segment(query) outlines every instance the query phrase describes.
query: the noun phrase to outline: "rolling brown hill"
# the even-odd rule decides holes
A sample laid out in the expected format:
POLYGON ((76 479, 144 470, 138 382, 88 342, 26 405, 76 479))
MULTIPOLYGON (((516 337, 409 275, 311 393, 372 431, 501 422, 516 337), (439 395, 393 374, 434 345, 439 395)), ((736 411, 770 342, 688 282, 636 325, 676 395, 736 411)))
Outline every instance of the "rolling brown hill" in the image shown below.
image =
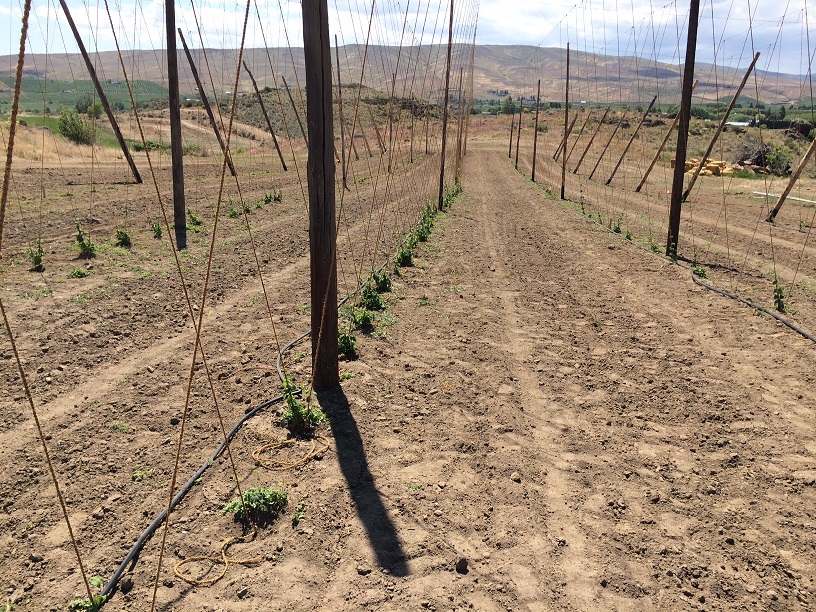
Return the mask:
MULTIPOLYGON (((636 57, 613 57, 577 51, 571 54, 571 99, 593 102, 647 102, 657 93, 661 103, 672 103, 679 97, 680 69, 678 65, 656 62, 636 57)), ((495 98, 506 90, 512 95, 532 96, 536 78, 542 78, 542 97, 546 100, 563 100, 565 55, 564 49, 516 45, 478 45, 475 50, 474 87, 475 98, 495 98)), ((444 49, 438 45, 404 48, 400 57, 396 91, 407 96, 412 82, 415 97, 424 90, 427 97, 432 76, 438 88, 444 67, 444 49), (416 78, 413 69, 419 63, 416 78)), ((746 67, 729 67, 701 64, 695 69, 700 82, 695 95, 701 100, 730 99, 746 67)), ((26 61, 25 76, 66 79, 71 74, 76 79, 88 79, 80 54, 50 54, 46 66, 46 56, 34 54, 26 61)), ((756 71, 761 101, 775 104, 797 102, 802 96, 804 76, 756 71)), ((365 85, 387 92, 397 63, 398 49, 394 47, 369 47, 365 85)), ((130 77, 162 83, 165 79, 163 50, 125 51, 123 58, 130 77)), ((237 52, 233 49, 207 49, 211 77, 219 94, 233 90, 237 52)), ((277 77, 284 76, 292 88, 304 82, 303 49, 271 48, 268 54, 277 77)), ((362 45, 341 46, 342 82, 347 83, 358 82, 363 55, 362 45)), ((275 86, 266 49, 245 50, 245 58, 261 86, 275 86)), ((102 52, 94 55, 100 76, 116 81, 123 78, 116 52, 102 52)), ((183 54, 180 58, 182 92, 194 96, 195 84, 183 54)), ((455 68, 469 61, 470 47, 456 44, 453 55, 455 68)), ((197 48, 192 54, 205 81, 209 79, 203 53, 197 48)), ((8 56, 0 56, 0 75, 12 74, 14 61, 8 56)), ((250 91, 251 85, 246 73, 242 70, 238 88, 240 92, 250 91)), ((756 91, 752 80, 748 91, 756 91)))

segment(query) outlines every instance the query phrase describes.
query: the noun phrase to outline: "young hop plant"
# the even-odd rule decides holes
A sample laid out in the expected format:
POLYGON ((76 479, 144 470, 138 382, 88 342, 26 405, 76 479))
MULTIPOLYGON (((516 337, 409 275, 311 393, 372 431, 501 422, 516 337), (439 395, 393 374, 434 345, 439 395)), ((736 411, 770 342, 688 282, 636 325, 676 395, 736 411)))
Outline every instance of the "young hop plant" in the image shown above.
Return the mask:
POLYGON ((288 495, 279 484, 279 488, 271 487, 252 487, 243 491, 242 496, 232 500, 222 508, 222 514, 233 514, 236 520, 247 521, 257 524, 261 524, 271 522, 281 513, 288 503, 288 495))
POLYGON ((341 332, 338 336, 338 354, 343 356, 347 359, 352 359, 356 358, 356 339, 353 334, 346 332, 341 332))
POLYGON ((285 405, 280 417, 281 423, 288 428, 293 435, 300 436, 308 435, 320 424, 327 421, 327 416, 322 410, 308 405, 297 397, 297 386, 295 382, 286 376, 283 382, 284 389, 283 394, 285 405))
POLYGON ((33 271, 42 272, 44 268, 42 264, 44 257, 44 250, 41 238, 37 238, 34 246, 27 250, 27 254, 32 266, 31 270, 33 271))
POLYGON ((124 229, 116 229, 116 245, 125 248, 130 248, 132 245, 130 234, 124 229))
POLYGON ((786 307, 784 289, 781 283, 777 277, 773 281, 774 288, 773 291, 774 305, 776 310, 784 315, 786 312, 786 307))
POLYGON ((371 282, 378 293, 383 293, 390 292, 392 284, 391 280, 387 272, 384 271, 380 272, 374 272, 371 276, 371 282))
POLYGON ((93 258, 96 254, 96 246, 92 241, 90 237, 81 227, 81 226, 78 220, 75 225, 77 230, 76 241, 80 250, 80 258, 93 258))
POLYGON ((363 308, 370 311, 377 311, 384 310, 386 306, 384 301, 374 285, 368 282, 361 292, 358 305, 363 308))

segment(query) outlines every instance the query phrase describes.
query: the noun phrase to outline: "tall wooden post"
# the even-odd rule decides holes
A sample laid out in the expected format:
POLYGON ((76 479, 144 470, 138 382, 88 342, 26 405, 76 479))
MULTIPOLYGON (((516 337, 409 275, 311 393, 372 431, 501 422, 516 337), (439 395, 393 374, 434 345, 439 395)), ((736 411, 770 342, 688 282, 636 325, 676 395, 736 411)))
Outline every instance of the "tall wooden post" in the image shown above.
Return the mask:
MULTIPOLYGON (((680 114, 678 111, 665 135, 652 160, 639 184, 634 191, 640 192, 646 181, 649 175, 653 169, 670 137, 679 120, 680 114)), ((695 81, 693 86, 692 91, 697 87, 698 81, 695 81)))
POLYGON ((588 178, 592 179, 608 149, 614 139, 617 132, 620 128, 628 113, 628 107, 622 115, 615 127, 600 155, 588 178))
POLYGON ((470 76, 468 106, 467 116, 465 122, 465 129, 462 156, 466 156, 467 150, 467 146, 469 125, 472 113, 473 95, 474 72, 475 52, 476 23, 478 23, 478 6, 476 12, 476 19, 474 25, 473 41, 471 47, 471 57, 470 76))
POLYGON ((580 167, 591 147, 605 120, 611 109, 611 105, 608 105, 603 114, 597 126, 585 148, 577 164, 572 173, 576 175, 580 167))
MULTIPOLYGON (((510 137, 509 143, 508 158, 512 158, 513 140, 514 133, 515 127, 515 113, 511 113, 510 137)), ((512 97, 511 102, 512 104, 512 97)))
POLYGON ((519 99, 520 106, 518 124, 516 134, 516 143, 515 160, 514 165, 516 170, 518 170, 519 155, 520 141, 520 133, 522 128, 523 108, 523 96, 520 96, 519 99))
POLYGON ((454 0, 451 0, 449 24, 449 32, 447 52, 444 98, 443 107, 443 116, 440 165, 440 176, 438 196, 438 209, 443 211, 444 199, 444 185, 445 161, 448 117, 448 110, 452 46, 454 11, 454 0))
POLYGON ((669 219, 666 248, 666 255, 672 257, 676 256, 678 244, 683 196, 683 188, 690 116, 691 98, 694 75, 698 23, 699 17, 699 0, 690 0, 687 43, 682 86, 681 106, 673 178, 669 219))
POLYGON ((640 129, 652 108, 656 100, 657 96, 655 95, 646 110, 624 149, 617 162, 610 176, 607 180, 605 184, 610 185, 623 160, 637 135, 640 129))
POLYGON ((716 142, 725 126, 729 116, 735 105, 761 53, 756 52, 752 62, 746 72, 740 85, 734 95, 714 134, 711 139, 707 149, 689 182, 683 194, 683 202, 687 199, 716 142))
POLYGON ((197 69, 182 32, 181 28, 178 28, 178 34, 182 43, 190 68, 198 89, 201 100, 215 135, 223 154, 227 159, 227 163, 232 176, 236 176, 236 172, 231 157, 228 153, 220 131, 218 127, 210 104, 204 89, 197 69))
POLYGON ((143 181, 132 157, 104 92, 102 88, 93 64, 91 61, 65 0, 60 0, 61 6, 77 43, 79 49, 92 80, 101 104, 109 121, 118 143, 129 166, 136 182, 141 184, 143 181))
POLYGON ((300 114, 291 93, 291 91, 286 81, 285 77, 281 77, 296 118, 299 125, 304 142, 308 145, 308 138, 301 119, 300 114))
POLYGON ((381 134, 379 128, 372 111, 370 106, 367 106, 368 111, 370 119, 375 129, 376 134, 381 151, 381 154, 383 154, 387 151, 381 134))
POLYGON ((573 117, 573 118, 565 132, 553 157, 554 161, 558 161, 562 153, 566 150, 569 137, 571 134, 579 116, 578 112, 576 112, 573 117))
POLYGON ((779 197, 774 209, 767 215, 766 222, 773 222, 791 191, 810 158, 816 149, 816 140, 813 140, 798 164, 795 170, 792 174, 787 185, 782 193, 779 197))
POLYGON ((539 118, 540 95, 541 81, 539 78, 538 81, 536 103, 534 135, 533 152, 532 163, 531 180, 535 182, 536 167, 537 145, 538 134, 539 118))
POLYGON ((335 190, 335 160, 333 150, 333 124, 331 50, 329 36, 327 0, 303 0, 302 9, 307 106, 308 150, 307 174, 309 197, 309 231, 310 239, 313 388, 318 391, 333 388, 339 384, 336 249, 335 190))
POLYGON ((410 143, 410 151, 409 158, 411 164, 414 160, 414 135, 415 113, 415 106, 412 95, 411 102, 411 123, 410 130, 411 134, 410 143))
POLYGON ((270 133, 272 137, 275 148, 277 152, 284 171, 288 170, 272 124, 268 114, 262 97, 256 81, 245 60, 243 62, 244 68, 250 78, 254 90, 258 99, 261 110, 270 133))
POLYGON ((337 35, 335 35, 335 48, 337 72, 338 79, 337 84, 337 89, 341 137, 341 157, 342 179, 342 184, 345 189, 349 189, 347 183, 346 153, 345 138, 345 133, 342 98, 342 87, 340 73, 339 44, 337 35))
MULTIPOLYGON (((576 138, 569 150, 567 154, 567 162, 572 154, 580 138, 589 122, 592 113, 590 107, 587 111, 587 115, 584 122, 579 130, 576 138)), ((576 112, 576 117, 578 116, 578 112, 576 112)))
MULTIPOLYGON (((173 194, 174 227, 177 249, 186 249, 186 212, 184 186, 183 153, 183 147, 181 127, 177 53, 176 42, 175 7, 174 0, 165 0, 168 74, 168 95, 171 141, 171 151, 173 194)), ((237 91, 232 94, 237 96, 237 91)))
POLYGON ((460 168, 462 153, 463 120, 464 106, 464 98, 462 89, 463 81, 463 67, 460 65, 459 86, 459 115, 457 125, 457 146, 455 162, 455 179, 457 183, 460 181, 460 168))
MULTIPOLYGON (((567 42, 566 53, 566 73, 565 96, 564 132, 564 151, 566 151, 568 139, 569 92, 570 70, 570 47, 569 42, 567 42)), ((565 153, 562 158, 561 187, 561 199, 565 200, 566 166, 567 156, 565 153)))

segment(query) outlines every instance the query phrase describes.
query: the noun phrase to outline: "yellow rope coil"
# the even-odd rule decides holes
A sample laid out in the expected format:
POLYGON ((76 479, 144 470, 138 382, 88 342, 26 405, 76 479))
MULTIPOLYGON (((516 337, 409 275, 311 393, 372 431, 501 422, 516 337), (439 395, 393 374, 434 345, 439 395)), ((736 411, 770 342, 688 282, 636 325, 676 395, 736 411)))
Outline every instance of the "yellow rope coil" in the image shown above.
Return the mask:
POLYGON ((253 530, 253 532, 244 536, 229 538, 223 542, 220 551, 220 556, 212 555, 202 555, 189 557, 178 562, 174 568, 174 573, 176 577, 190 584, 198 586, 208 586, 213 584, 222 578, 226 573, 230 565, 249 565, 258 564, 263 561, 263 557, 257 557, 242 559, 229 557, 227 554, 229 547, 237 543, 248 543, 254 539, 258 530, 253 530), (222 565, 221 571, 215 576, 205 579, 199 579, 186 575, 181 572, 181 568, 186 564, 198 562, 211 562, 213 566, 222 565))

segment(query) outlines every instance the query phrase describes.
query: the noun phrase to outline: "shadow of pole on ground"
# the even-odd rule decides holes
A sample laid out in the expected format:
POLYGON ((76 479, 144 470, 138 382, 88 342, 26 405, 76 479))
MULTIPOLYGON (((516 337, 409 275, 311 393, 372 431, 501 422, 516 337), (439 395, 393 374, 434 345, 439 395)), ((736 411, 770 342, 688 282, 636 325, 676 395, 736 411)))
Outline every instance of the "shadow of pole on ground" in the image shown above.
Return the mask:
POLYGON ((404 552, 395 526, 384 504, 368 465, 362 439, 347 398, 341 387, 317 393, 320 404, 329 416, 341 471, 346 481, 358 515, 365 529, 371 546, 381 567, 389 570, 392 575, 401 577, 409 574, 404 552))

